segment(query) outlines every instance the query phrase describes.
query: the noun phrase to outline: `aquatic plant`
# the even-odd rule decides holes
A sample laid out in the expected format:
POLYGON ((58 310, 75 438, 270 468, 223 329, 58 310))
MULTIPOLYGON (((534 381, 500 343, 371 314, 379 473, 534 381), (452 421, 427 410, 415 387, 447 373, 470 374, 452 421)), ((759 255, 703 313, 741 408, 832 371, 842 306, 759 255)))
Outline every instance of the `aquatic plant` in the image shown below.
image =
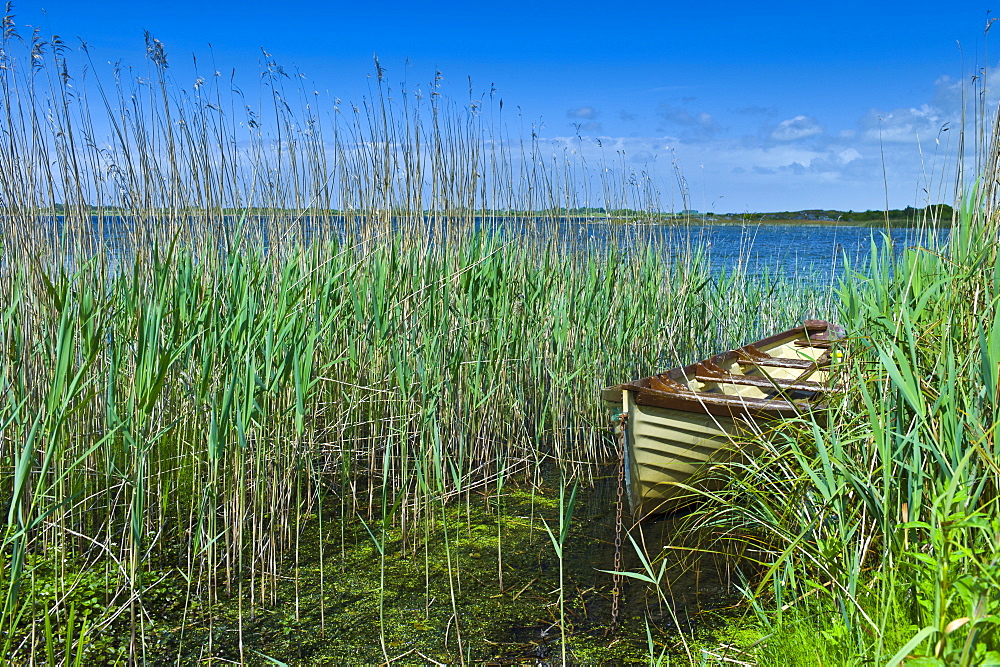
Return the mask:
MULTIPOLYGON (((443 95, 439 75, 423 89, 392 90, 377 62, 370 96, 353 105, 306 94, 270 56, 263 65, 260 106, 215 72, 184 87, 169 76, 165 45, 147 34, 145 66, 104 69, 56 38, 21 37, 8 8, 0 57, 0 202, 0 496, 7 500, 2 540, 0 651, 10 661, 172 661, 212 656, 244 661, 267 653, 256 638, 261 616, 282 602, 292 610, 283 627, 291 637, 318 610, 318 636, 336 632, 326 624, 357 555, 370 547, 379 575, 376 658, 394 658, 386 595, 395 558, 423 558, 424 618, 439 613, 442 571, 448 609, 438 647, 467 661, 489 649, 472 645, 461 614, 465 553, 480 497, 498 516, 518 489, 529 488, 540 503, 549 473, 582 492, 617 455, 598 396, 599 387, 716 350, 827 308, 822 289, 803 290, 783 279, 718 278, 682 228, 643 224, 655 215, 654 185, 622 164, 586 165, 568 154, 546 155, 537 140, 509 141, 500 102, 487 94, 458 103, 443 95), (631 210, 637 224, 588 225, 563 213, 588 202, 598 192, 603 210, 631 210)), ((552 537, 562 566, 570 550, 571 502, 563 502, 552 537)), ((505 528, 499 521, 494 534, 499 594, 524 594, 505 589, 505 528)), ((558 578, 559 624, 566 625, 567 577, 558 578)), ((531 530, 544 526, 532 503, 531 530)))
MULTIPOLYGON (((761 664, 845 664, 863 661, 894 665, 919 658, 922 664, 992 664, 1000 660, 997 587, 1000 570, 1000 474, 995 438, 998 416, 997 374, 1000 362, 998 215, 994 178, 987 178, 964 191, 955 218, 943 221, 951 234, 939 234, 937 221, 929 220, 926 244, 897 253, 874 244, 866 271, 851 271, 839 285, 840 319, 850 334, 838 375, 846 390, 842 401, 825 421, 801 419, 767 428, 750 438, 762 455, 715 467, 727 487, 687 520, 713 538, 702 547, 725 556, 740 572, 750 609, 771 634, 756 653, 761 664)), ((996 134, 983 148, 981 163, 995 169, 1000 146, 996 134)))

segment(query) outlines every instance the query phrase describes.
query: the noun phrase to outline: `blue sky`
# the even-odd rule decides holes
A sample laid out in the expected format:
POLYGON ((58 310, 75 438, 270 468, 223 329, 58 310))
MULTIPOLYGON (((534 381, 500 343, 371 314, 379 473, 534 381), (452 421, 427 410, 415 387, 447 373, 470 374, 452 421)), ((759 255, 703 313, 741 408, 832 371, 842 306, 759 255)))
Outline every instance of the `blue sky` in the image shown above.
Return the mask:
POLYGON ((315 88, 349 101, 364 96, 375 52, 395 82, 427 83, 439 69, 452 96, 467 96, 468 76, 478 92, 495 87, 507 110, 512 132, 536 124, 545 147, 584 153, 615 150, 631 168, 651 170, 664 193, 664 207, 681 208, 672 166, 676 160, 688 184, 691 208, 721 212, 788 210, 817 207, 862 210, 950 201, 963 87, 985 65, 996 67, 985 32, 989 5, 976 3, 902 2, 777 3, 621 2, 530 3, 414 2, 243 2, 38 0, 14 4, 15 23, 40 27, 42 35, 57 34, 74 46, 85 39, 95 59, 141 64, 145 29, 166 44, 177 80, 183 79, 191 55, 253 83, 263 47, 279 62, 302 72, 315 88))

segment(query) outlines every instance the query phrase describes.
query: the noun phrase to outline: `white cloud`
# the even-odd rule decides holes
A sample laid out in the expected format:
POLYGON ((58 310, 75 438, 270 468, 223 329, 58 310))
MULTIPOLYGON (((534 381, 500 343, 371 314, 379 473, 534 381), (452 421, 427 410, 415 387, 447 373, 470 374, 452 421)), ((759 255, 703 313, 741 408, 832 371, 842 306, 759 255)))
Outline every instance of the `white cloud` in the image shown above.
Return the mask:
POLYGON ((880 208, 887 201, 892 208, 946 201, 952 190, 963 103, 973 115, 984 89, 987 109, 995 109, 1000 95, 1000 68, 974 83, 943 76, 937 79, 923 102, 916 98, 911 105, 885 109, 873 108, 856 116, 856 122, 826 128, 816 118, 803 114, 779 117, 776 110, 765 107, 746 107, 727 110, 721 120, 711 113, 715 109, 699 108, 695 99, 660 104, 655 111, 661 125, 645 136, 594 137, 604 130, 584 113, 573 117, 581 119, 579 127, 591 136, 546 139, 555 150, 577 149, 590 166, 614 162, 655 179, 665 209, 681 201, 674 164, 681 168, 693 207, 708 210, 710 203, 722 199, 730 211, 796 210, 813 207, 860 210, 880 208))
POLYGON ((771 134, 771 138, 780 141, 792 141, 821 134, 823 133, 823 129, 814 118, 809 117, 802 115, 798 115, 793 118, 781 121, 771 134))
POLYGON ((893 143, 914 143, 918 140, 927 140, 937 136, 945 127, 953 124, 957 120, 939 108, 928 104, 924 104, 919 107, 901 108, 888 112, 872 109, 860 121, 863 139, 874 142, 893 143))
POLYGON ((923 190, 927 185, 915 145, 891 144, 885 146, 886 177, 883 181, 882 157, 857 139, 836 138, 826 135, 809 144, 745 138, 662 136, 650 137, 557 137, 542 139, 555 155, 574 149, 591 165, 602 164, 614 155, 612 162, 653 176, 665 208, 682 206, 674 167, 675 161, 687 181, 691 202, 700 210, 709 210, 712 202, 724 197, 725 207, 715 208, 720 212, 787 210, 822 208, 863 210, 880 206, 888 188, 892 207, 920 204, 923 190))
POLYGON ((862 154, 853 148, 847 148, 837 153, 837 156, 841 164, 846 165, 858 159, 862 159, 862 154))
POLYGON ((590 106, 582 106, 577 108, 568 110, 567 113, 567 117, 577 119, 594 120, 598 115, 597 110, 590 106))
POLYGON ((697 112, 693 113, 683 107, 676 107, 666 104, 661 104, 657 112, 659 116, 670 123, 686 128, 695 135, 704 137, 716 134, 722 128, 710 113, 704 112, 697 112))

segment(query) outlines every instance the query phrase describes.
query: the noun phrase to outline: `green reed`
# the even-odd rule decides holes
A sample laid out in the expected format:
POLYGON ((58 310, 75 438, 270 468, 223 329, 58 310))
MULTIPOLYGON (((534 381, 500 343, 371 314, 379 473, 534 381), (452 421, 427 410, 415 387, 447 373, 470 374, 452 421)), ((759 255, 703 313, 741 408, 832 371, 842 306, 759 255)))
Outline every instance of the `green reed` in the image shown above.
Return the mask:
MULTIPOLYGON (((895 254, 888 244, 873 249, 866 273, 852 272, 840 287, 840 319, 850 334, 837 375, 846 390, 842 401, 821 422, 805 419, 769 426, 749 438, 761 455, 715 468, 729 486, 688 519, 715 539, 703 548, 722 553, 739 567, 751 607, 772 635, 757 654, 763 664, 843 664, 864 661, 895 665, 918 657, 926 664, 982 664, 997 660, 1000 558, 998 511, 1000 475, 995 437, 998 415, 997 373, 1000 368, 998 217, 993 186, 982 183, 970 191, 946 241, 929 223, 925 245, 895 254)), ((1000 150, 995 138, 988 155, 994 162, 1000 150)))
MULTIPOLYGON (((235 600, 239 608, 237 660, 257 653, 243 642, 243 619, 276 603, 286 579, 294 580, 296 621, 306 576, 300 566, 303 536, 321 530, 320 562, 345 562, 348 525, 363 520, 379 556, 383 585, 390 547, 425 560, 429 614, 431 542, 444 540, 452 617, 444 641, 463 661, 473 654, 456 602, 466 584, 452 554, 458 537, 453 510, 464 502, 468 530, 473 496, 538 484, 550 467, 582 494, 601 464, 618 458, 598 396, 600 387, 727 346, 824 310, 823 295, 778 279, 760 281, 738 274, 719 280, 695 251, 673 255, 686 233, 647 225, 609 225, 607 238, 591 242, 566 224, 563 212, 600 191, 605 209, 654 210, 652 183, 543 153, 537 140, 511 148, 499 103, 486 96, 455 104, 441 95, 437 76, 427 91, 391 89, 378 66, 371 97, 353 107, 305 94, 273 60, 263 66, 264 107, 253 107, 215 73, 186 89, 168 77, 164 45, 147 35, 147 64, 85 79, 74 71, 77 57, 59 39, 20 38, 8 10, 0 69, 4 132, 0 138, 0 305, 0 496, 10 499, 4 526, 0 642, 5 658, 17 662, 46 651, 50 661, 180 661, 154 649, 163 580, 182 580, 180 644, 193 624, 216 625, 211 605, 235 600), (102 633, 127 645, 102 646, 102 633)), ((561 562, 571 510, 560 511, 558 549, 561 562)), ((498 525, 496 567, 503 590, 502 526, 498 525)), ((381 655, 390 659, 380 597, 381 655)), ((320 567, 320 619, 327 581, 320 567)), ((201 654, 216 651, 211 632, 201 654)))

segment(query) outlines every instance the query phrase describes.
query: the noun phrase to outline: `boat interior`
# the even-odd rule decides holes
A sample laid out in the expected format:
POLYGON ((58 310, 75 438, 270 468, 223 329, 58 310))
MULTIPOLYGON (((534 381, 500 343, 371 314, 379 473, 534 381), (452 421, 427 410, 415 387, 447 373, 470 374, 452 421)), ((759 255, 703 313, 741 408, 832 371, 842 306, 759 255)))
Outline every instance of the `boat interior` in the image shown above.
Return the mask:
POLYGON ((792 400, 815 400, 833 389, 827 385, 831 343, 824 323, 812 329, 806 326, 718 355, 692 365, 674 369, 647 379, 649 389, 670 392, 691 392, 763 400, 779 399, 792 400))

